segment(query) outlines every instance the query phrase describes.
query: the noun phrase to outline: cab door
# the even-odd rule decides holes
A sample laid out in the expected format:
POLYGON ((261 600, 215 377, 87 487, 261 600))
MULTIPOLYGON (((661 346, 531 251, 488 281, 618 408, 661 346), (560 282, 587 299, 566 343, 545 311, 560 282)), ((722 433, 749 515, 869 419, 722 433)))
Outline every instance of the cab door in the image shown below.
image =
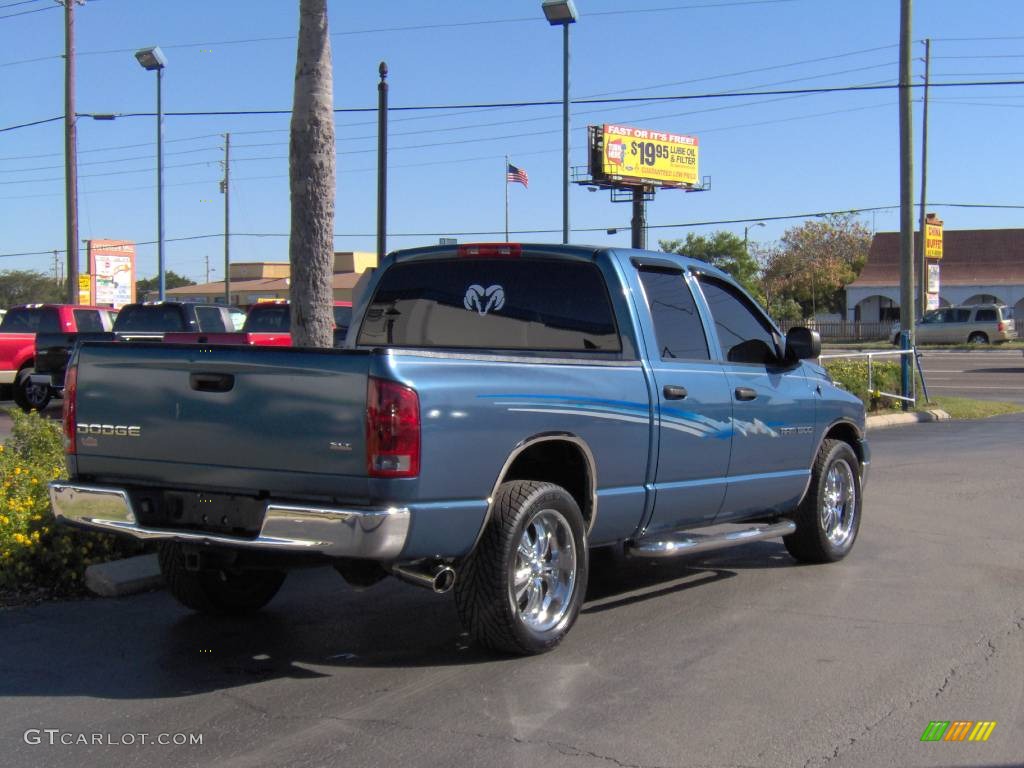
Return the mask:
POLYGON ((815 444, 817 402, 821 395, 806 375, 802 364, 782 362, 782 338, 755 303, 734 285, 715 276, 700 273, 698 280, 707 309, 713 321, 719 354, 732 403, 732 441, 726 493, 716 523, 748 517, 764 511, 787 511, 799 501, 808 482, 815 444))
POLYGON ((649 310, 650 321, 641 318, 650 369, 657 392, 655 419, 657 460, 653 486, 653 511, 644 531, 645 535, 710 523, 719 512, 725 493, 731 441, 730 419, 732 406, 723 366, 711 359, 706 333, 688 280, 680 267, 640 265, 639 277, 649 310))

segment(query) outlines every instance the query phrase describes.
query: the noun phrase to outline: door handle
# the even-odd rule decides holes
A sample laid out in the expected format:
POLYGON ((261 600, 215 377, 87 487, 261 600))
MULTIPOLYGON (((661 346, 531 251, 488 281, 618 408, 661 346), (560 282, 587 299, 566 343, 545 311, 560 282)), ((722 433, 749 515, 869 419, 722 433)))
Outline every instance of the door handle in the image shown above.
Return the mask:
POLYGON ((677 400, 686 399, 688 392, 685 387, 677 385, 665 385, 663 389, 663 393, 666 400, 677 400))
POLYGON ((736 399, 740 401, 750 401, 756 399, 757 393, 754 389, 746 387, 737 387, 734 392, 736 399))

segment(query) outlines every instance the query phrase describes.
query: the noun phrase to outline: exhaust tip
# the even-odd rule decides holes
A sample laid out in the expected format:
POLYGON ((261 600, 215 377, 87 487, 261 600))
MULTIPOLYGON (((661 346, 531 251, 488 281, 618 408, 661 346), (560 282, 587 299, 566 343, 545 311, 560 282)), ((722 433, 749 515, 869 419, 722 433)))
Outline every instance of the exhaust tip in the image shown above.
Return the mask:
POLYGON ((456 576, 454 569, 448 566, 441 566, 435 571, 433 579, 432 588, 435 593, 440 594, 446 593, 452 589, 454 585, 456 576))

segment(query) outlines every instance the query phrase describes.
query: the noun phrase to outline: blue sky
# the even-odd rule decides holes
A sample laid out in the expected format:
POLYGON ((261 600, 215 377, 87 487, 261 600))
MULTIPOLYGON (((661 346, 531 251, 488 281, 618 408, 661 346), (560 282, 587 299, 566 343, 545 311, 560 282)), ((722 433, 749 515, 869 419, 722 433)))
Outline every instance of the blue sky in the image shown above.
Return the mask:
MULTIPOLYGON (((586 125, 610 122, 699 136, 701 175, 711 176, 710 192, 660 191, 648 210, 650 241, 725 228, 742 235, 743 225, 666 226, 877 207, 862 220, 880 231, 898 226, 898 147, 896 90, 855 93, 720 98, 573 106, 571 164, 585 165, 586 125)), ((665 96, 892 83, 897 79, 899 0, 577 0, 581 18, 572 31, 572 97, 665 96)), ((89 0, 77 9, 78 112, 152 112, 155 108, 155 77, 138 66, 131 52, 140 47, 159 44, 170 60, 164 78, 165 111, 289 109, 292 97, 298 0, 89 0)), ((375 108, 378 62, 388 61, 392 107, 553 100, 561 97, 561 31, 546 24, 538 0, 393 0, 387 3, 329 3, 336 108, 375 108)), ((557 105, 485 110, 446 109, 392 113, 390 127, 389 248, 435 243, 439 236, 458 234, 460 241, 504 239, 504 155, 529 172, 530 187, 511 187, 511 230, 550 230, 539 234, 513 234, 512 240, 558 242, 561 230, 561 108, 557 105)), ((206 255, 218 280, 222 261, 221 133, 232 132, 232 232, 279 236, 288 233, 287 116, 167 116, 165 126, 167 268, 204 282, 206 255)), ((934 88, 930 110, 928 199, 940 203, 1021 205, 1024 86, 934 88)), ((114 121, 79 120, 80 237, 155 240, 155 118, 122 117, 114 121)), ((59 121, 0 133, 0 269, 52 270, 54 255, 8 256, 64 248, 63 123, 59 121)), ((983 3, 917 0, 912 37, 932 39, 932 83, 1024 80, 1024 5, 1017 0, 988 0, 983 3)), ((63 13, 49 0, 0 0, 0 117, 0 129, 63 114, 63 13)), ((337 250, 375 250, 376 114, 340 112, 338 118, 337 250)), ((629 245, 629 205, 611 203, 607 193, 570 189, 571 221, 574 243, 629 245)), ((935 207, 950 229, 1020 227, 1021 209, 935 207)), ((233 261, 287 260, 287 237, 236 235, 232 240, 233 261)), ((799 220, 770 221, 750 234, 762 242, 776 239, 799 220)), ((156 245, 138 246, 138 276, 156 274, 156 245)), ((914 103, 916 175, 919 171, 921 109, 919 92, 914 103)), ((915 44, 915 74, 923 75, 923 45, 915 44)))

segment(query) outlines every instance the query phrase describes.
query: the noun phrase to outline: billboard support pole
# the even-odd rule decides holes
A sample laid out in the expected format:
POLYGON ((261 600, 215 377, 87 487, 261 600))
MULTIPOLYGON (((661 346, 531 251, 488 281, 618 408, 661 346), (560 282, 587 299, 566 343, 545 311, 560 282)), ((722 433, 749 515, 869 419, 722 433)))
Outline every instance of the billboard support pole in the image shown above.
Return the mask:
POLYGON ((637 249, 646 249, 646 224, 644 194, 644 189, 641 187, 633 187, 632 194, 631 247, 637 249))
POLYGON ((388 93, 389 87, 386 79, 388 75, 388 68, 386 62, 381 61, 379 65, 378 104, 378 159, 377 200, 377 265, 381 264, 386 253, 387 177, 387 139, 388 117, 388 93))

